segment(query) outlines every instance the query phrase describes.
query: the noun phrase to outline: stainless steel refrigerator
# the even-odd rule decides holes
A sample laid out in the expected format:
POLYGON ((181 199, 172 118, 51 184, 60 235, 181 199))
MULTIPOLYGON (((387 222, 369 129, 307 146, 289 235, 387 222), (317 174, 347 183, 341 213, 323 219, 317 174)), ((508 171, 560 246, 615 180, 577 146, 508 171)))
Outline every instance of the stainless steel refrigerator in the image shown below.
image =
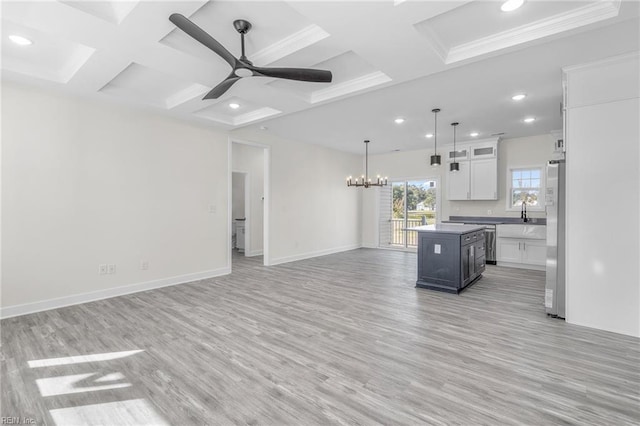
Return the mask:
POLYGON ((545 198, 545 202, 547 213, 547 251, 546 272, 545 305, 547 314, 556 317, 565 318, 565 174, 565 159, 550 160, 547 169, 547 178, 545 198))

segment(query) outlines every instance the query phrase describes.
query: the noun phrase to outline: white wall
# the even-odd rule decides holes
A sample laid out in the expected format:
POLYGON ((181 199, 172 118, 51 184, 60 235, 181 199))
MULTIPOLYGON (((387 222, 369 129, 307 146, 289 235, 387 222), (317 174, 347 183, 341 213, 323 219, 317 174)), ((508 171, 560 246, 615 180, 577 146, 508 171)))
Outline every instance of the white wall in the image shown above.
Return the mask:
POLYGON ((247 172, 249 176, 249 186, 244 188, 248 195, 248 205, 244 206, 244 212, 243 216, 235 216, 233 218, 247 216, 246 226, 248 228, 249 241, 246 242, 245 253, 248 256, 263 255, 264 213, 264 149, 254 146, 237 143, 232 143, 232 171, 247 172))
POLYGON ((588 65, 569 68, 567 78, 568 89, 566 126, 567 172, 567 295, 566 318, 567 322, 640 337, 640 219, 639 126, 640 108, 639 63, 637 52, 632 55, 588 65))
MULTIPOLYGON (((447 178, 449 173, 448 162, 439 167, 430 167, 429 158, 433 153, 433 149, 389 153, 370 157, 370 175, 382 174, 390 179, 421 178, 435 178, 439 179, 441 195, 441 203, 438 214, 438 220, 448 220, 449 216, 484 216, 519 217, 521 212, 507 211, 507 170, 511 167, 538 165, 544 167, 553 154, 554 138, 550 135, 545 134, 529 137, 506 139, 501 140, 498 146, 498 189, 499 199, 491 201, 449 201, 446 194, 447 178)), ((363 209, 365 216, 363 223, 363 246, 370 247, 377 247, 378 243, 378 206, 378 191, 369 191, 364 194, 363 209)), ((545 212, 530 211, 528 217, 545 218, 545 212)), ((445 148, 439 148, 439 152, 444 158, 445 148)))
POLYGON ((350 154, 301 142, 284 140, 273 135, 266 131, 255 131, 248 128, 232 132, 232 140, 246 140, 270 146, 270 175, 269 248, 270 264, 277 264, 310 257, 353 249, 361 246, 361 229, 360 225, 361 201, 361 190, 346 187, 344 177, 351 175, 362 169, 362 156, 350 154))
POLYGON ((232 175, 232 212, 231 219, 232 221, 237 218, 245 218, 245 174, 233 172, 232 175))
POLYGON ((228 273, 228 240, 227 194, 228 190, 227 135, 152 113, 54 94, 3 82, 2 93, 2 267, 2 316, 8 316, 153 287, 228 273), (98 275, 98 264, 116 264, 116 274, 98 275), (148 270, 140 270, 141 259, 149 262, 148 270))

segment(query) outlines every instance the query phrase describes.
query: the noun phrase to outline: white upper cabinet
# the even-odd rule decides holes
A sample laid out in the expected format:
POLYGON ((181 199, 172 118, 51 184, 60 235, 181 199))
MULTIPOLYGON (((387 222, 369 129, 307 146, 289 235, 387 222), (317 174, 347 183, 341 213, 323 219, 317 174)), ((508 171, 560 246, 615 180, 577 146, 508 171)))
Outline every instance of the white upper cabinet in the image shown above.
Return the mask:
POLYGON ((454 152, 452 146, 448 147, 449 149, 447 150, 446 159, 447 162, 460 161, 470 160, 470 152, 471 150, 469 146, 461 145, 457 145, 454 152))
POLYGON ((446 161, 450 163, 455 160, 460 164, 458 172, 451 172, 447 170, 447 195, 449 200, 498 200, 498 180, 497 153, 498 137, 475 142, 469 145, 462 144, 456 146, 455 152, 452 146, 447 147, 446 161))
POLYGON ((470 162, 470 199, 477 200, 498 200, 497 187, 498 183, 497 162, 497 158, 489 158, 470 162))
POLYGON ((459 161, 459 171, 455 172, 447 171, 447 191, 449 200, 468 200, 470 197, 470 189, 469 185, 470 179, 470 172, 469 161, 459 161))
POLYGON ((471 149, 471 159, 475 159, 496 158, 497 156, 497 140, 496 142, 484 144, 477 146, 473 146, 471 149))

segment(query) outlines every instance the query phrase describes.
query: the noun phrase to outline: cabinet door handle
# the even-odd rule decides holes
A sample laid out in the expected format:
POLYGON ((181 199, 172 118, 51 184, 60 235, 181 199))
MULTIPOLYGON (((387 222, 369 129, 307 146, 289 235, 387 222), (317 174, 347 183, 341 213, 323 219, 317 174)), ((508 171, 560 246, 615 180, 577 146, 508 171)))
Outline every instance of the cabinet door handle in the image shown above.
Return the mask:
POLYGON ((521 242, 519 242, 519 250, 521 250, 521 242))
POLYGON ((526 250, 526 242, 523 242, 523 250, 526 250))

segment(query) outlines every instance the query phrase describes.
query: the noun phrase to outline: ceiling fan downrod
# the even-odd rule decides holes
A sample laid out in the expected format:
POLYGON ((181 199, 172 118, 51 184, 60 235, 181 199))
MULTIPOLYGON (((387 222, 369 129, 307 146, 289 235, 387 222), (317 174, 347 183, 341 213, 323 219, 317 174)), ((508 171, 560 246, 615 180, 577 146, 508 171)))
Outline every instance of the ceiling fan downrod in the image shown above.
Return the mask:
POLYGON ((241 37, 241 55, 239 59, 241 61, 252 65, 252 62, 246 57, 245 52, 245 35, 252 27, 251 23, 245 20, 239 19, 240 20, 235 20, 233 24, 235 29, 240 33, 241 37))

